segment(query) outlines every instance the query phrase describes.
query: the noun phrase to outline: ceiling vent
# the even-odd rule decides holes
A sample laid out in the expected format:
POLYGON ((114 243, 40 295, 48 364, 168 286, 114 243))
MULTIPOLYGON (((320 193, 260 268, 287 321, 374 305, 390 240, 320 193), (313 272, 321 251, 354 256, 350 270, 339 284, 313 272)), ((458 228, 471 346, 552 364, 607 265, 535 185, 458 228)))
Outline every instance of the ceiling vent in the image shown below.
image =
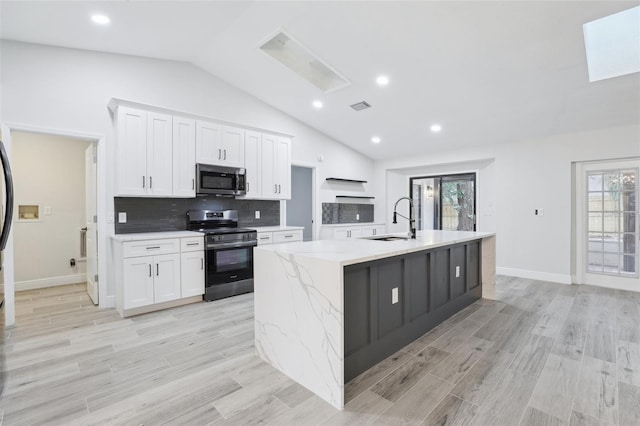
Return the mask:
POLYGON ((350 82, 299 42, 281 30, 275 35, 259 46, 262 51, 282 64, 298 75, 326 93, 348 86, 350 82))
POLYGON ((365 101, 362 101, 352 105, 350 107, 356 111, 361 111, 367 109, 371 107, 371 105, 365 101))

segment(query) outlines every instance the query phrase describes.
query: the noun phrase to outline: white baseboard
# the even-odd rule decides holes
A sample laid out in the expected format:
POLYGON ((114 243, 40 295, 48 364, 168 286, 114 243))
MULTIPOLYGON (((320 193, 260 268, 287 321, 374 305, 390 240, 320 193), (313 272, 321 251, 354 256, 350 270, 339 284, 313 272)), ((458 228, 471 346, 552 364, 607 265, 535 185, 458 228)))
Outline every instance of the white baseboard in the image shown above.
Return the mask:
POLYGON ((524 278, 557 283, 564 284, 572 284, 572 279, 570 274, 557 274, 534 271, 525 270, 510 268, 500 267, 496 267, 496 274, 524 278))
POLYGON ((28 290, 51 287, 71 284, 82 283, 86 282, 86 274, 77 274, 75 275, 71 275, 25 281, 19 281, 15 282, 15 291, 21 291, 28 290))

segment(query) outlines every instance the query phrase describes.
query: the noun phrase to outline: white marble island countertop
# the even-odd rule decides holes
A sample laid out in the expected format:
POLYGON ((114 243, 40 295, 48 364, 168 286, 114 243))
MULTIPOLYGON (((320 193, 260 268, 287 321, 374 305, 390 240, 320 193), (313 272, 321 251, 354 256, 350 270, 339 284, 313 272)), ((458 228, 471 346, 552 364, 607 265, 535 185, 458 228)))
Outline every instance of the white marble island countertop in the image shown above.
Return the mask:
MULTIPOLYGON (((434 248, 479 239, 495 236, 495 233, 485 232, 457 231, 445 231, 428 230, 417 232, 417 239, 386 241, 381 241, 368 238, 363 238, 343 240, 318 240, 306 242, 299 242, 261 246, 256 249, 264 250, 327 261, 336 262, 343 266, 434 248)), ((384 235, 387 236, 408 236, 404 233, 384 235)), ((375 238, 385 237, 381 235, 375 238)))

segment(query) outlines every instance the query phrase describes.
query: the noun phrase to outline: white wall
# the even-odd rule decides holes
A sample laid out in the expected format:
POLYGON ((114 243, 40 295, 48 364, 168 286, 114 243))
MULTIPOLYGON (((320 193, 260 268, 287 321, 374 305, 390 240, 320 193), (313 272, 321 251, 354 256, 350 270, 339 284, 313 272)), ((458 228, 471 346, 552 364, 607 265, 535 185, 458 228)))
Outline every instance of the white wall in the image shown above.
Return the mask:
POLYGON ((79 229, 85 226, 85 151, 90 143, 84 141, 53 136, 18 132, 13 132, 12 169, 15 193, 14 228, 14 259, 16 290, 45 286, 84 282, 86 270, 84 262, 77 262, 75 267, 70 266, 70 258, 79 258, 79 229), (18 217, 18 208, 19 204, 39 204, 42 209, 46 206, 51 207, 51 214, 47 215, 41 209, 39 222, 16 221, 18 217))
MULTIPOLYGON (((497 265, 502 273, 568 283, 571 279, 572 265, 572 204, 574 195, 572 191, 572 162, 633 157, 640 156, 640 126, 626 126, 581 133, 554 136, 549 138, 447 152, 434 152, 428 156, 375 162, 376 187, 387 188, 375 194, 379 212, 390 217, 395 199, 408 194, 408 176, 419 176, 427 173, 478 171, 478 230, 497 232, 497 265), (544 216, 534 216, 535 208, 544 208, 544 216)), ((391 231, 406 231, 406 223, 398 223, 391 231)))
MULTIPOLYGON (((2 121, 50 128, 105 135, 107 148, 107 170, 114 170, 114 132, 112 120, 107 108, 108 101, 113 97, 122 98, 295 135, 292 148, 293 163, 317 166, 317 180, 321 184, 327 176, 335 176, 372 181, 373 161, 283 113, 265 104, 254 97, 187 63, 167 61, 44 46, 2 40, 0 47, 2 121), (324 160, 319 163, 318 156, 323 156, 324 160)), ((335 201, 335 191, 323 186, 316 196, 316 223, 321 219, 321 201, 335 201)), ((113 215, 113 176, 107 186, 108 213, 113 215)), ((108 294, 113 297, 114 287, 110 276, 108 286, 108 294)), ((108 227, 113 233, 113 224, 108 227)))

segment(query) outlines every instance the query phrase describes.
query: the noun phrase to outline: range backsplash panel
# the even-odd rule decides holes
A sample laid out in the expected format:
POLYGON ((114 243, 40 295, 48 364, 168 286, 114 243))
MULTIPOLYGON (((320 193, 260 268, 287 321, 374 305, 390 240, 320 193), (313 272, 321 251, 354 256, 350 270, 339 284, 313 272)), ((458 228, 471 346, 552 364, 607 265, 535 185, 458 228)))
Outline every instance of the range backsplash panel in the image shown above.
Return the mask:
POLYGON ((370 204, 342 203, 322 203, 322 224, 364 223, 369 223, 374 222, 374 206, 370 204))
POLYGON ((211 197, 183 198, 152 198, 114 197, 115 227, 115 233, 119 234, 186 230, 187 226, 186 212, 190 210, 238 210, 240 227, 275 226, 280 225, 280 202, 267 200, 239 200, 231 198, 211 197), (118 212, 127 212, 127 223, 118 223, 118 212), (255 210, 260 210, 260 219, 255 219, 255 210))

